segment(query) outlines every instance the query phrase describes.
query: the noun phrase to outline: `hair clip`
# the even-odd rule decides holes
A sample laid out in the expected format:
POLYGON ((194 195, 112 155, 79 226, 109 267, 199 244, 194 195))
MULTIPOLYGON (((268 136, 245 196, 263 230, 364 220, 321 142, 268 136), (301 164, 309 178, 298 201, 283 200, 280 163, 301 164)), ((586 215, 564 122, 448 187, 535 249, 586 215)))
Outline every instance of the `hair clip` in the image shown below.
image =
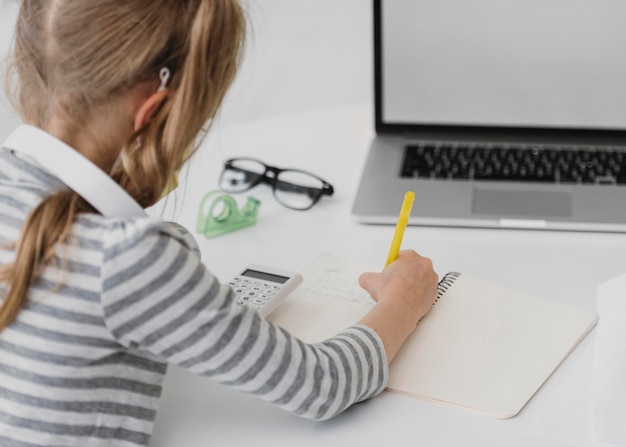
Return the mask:
POLYGON ((165 67, 164 67, 160 69, 159 75, 161 82, 161 84, 157 91, 161 91, 165 89, 166 88, 170 78, 171 73, 170 72, 169 68, 165 67))

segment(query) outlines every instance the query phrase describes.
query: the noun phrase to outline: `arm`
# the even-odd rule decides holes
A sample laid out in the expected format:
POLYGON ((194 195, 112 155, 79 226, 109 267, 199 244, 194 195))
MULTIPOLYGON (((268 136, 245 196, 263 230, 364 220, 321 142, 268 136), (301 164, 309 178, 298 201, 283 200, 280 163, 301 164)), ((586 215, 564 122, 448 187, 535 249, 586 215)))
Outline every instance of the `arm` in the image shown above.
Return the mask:
POLYGON ((437 296, 437 286, 438 276, 434 271, 430 260, 419 255, 411 250, 401 252, 397 260, 390 264, 386 269, 379 273, 364 273, 359 280, 360 285, 377 301, 376 305, 359 323, 372 328, 383 341, 389 364, 397 353, 401 346, 415 328, 418 322, 430 309, 434 303, 437 296))
POLYGON ((286 410, 306 418, 321 420, 330 418, 340 413, 352 404, 375 396, 386 387, 388 371, 384 348, 379 337, 368 327, 355 325, 321 343, 307 344, 243 306, 236 304, 231 289, 216 280, 191 250, 157 224, 145 224, 148 228, 132 228, 141 224, 131 222, 108 237, 104 254, 102 299, 106 324, 110 332, 123 347, 150 353, 166 362, 176 364, 192 372, 274 404, 286 410))

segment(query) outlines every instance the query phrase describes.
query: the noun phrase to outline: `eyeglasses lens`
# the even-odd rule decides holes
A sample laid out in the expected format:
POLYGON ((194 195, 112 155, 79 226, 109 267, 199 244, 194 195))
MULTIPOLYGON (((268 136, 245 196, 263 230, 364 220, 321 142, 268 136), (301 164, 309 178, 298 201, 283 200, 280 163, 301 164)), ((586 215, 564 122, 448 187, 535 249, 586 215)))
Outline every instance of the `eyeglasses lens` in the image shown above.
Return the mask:
POLYGON ((279 173, 276 179, 276 186, 274 192, 276 199, 282 204, 290 208, 303 210, 311 207, 320 197, 324 185, 321 180, 309 174, 298 171, 286 170, 279 173))
POLYGON ((236 193, 246 191, 257 184, 261 179, 265 172, 265 166, 261 163, 254 160, 239 159, 233 160, 230 164, 222 173, 219 186, 224 192, 236 193))

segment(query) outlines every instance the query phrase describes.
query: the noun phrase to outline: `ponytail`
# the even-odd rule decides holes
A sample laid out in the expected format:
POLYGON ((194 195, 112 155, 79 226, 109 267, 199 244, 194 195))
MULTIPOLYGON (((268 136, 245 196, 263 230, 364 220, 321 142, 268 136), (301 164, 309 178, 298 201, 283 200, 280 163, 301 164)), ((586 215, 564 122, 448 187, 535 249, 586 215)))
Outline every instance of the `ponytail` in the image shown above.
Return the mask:
POLYGON ((29 216, 24 224, 21 235, 15 245, 16 258, 13 264, 5 265, 0 268, 0 281, 9 283, 8 291, 0 308, 0 331, 9 325, 16 317, 24 301, 29 288, 44 266, 53 264, 56 258, 55 253, 56 244, 65 244, 68 240, 75 215, 80 211, 85 211, 87 207, 86 203, 72 191, 63 191, 47 198, 39 204, 29 216))
POLYGON ((237 71, 243 40, 245 24, 241 8, 236 2, 225 0, 201 0, 196 11, 185 43, 187 50, 176 68, 167 67, 173 72, 170 83, 171 95, 145 129, 140 130, 138 138, 134 138, 122 152, 122 165, 112 175, 143 207, 151 206, 162 197, 183 165, 196 150, 198 133, 207 122, 215 116, 237 71))

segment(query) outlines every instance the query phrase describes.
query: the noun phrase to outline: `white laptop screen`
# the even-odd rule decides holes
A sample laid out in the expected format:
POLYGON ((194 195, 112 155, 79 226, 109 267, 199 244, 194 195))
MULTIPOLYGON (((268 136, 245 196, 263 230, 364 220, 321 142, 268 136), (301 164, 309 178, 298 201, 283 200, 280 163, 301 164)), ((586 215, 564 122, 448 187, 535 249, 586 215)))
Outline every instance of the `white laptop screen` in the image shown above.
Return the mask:
POLYGON ((626 0, 380 0, 380 38, 382 89, 380 117, 383 123, 398 125, 491 126, 603 130, 608 129, 621 130, 626 128, 626 0))

